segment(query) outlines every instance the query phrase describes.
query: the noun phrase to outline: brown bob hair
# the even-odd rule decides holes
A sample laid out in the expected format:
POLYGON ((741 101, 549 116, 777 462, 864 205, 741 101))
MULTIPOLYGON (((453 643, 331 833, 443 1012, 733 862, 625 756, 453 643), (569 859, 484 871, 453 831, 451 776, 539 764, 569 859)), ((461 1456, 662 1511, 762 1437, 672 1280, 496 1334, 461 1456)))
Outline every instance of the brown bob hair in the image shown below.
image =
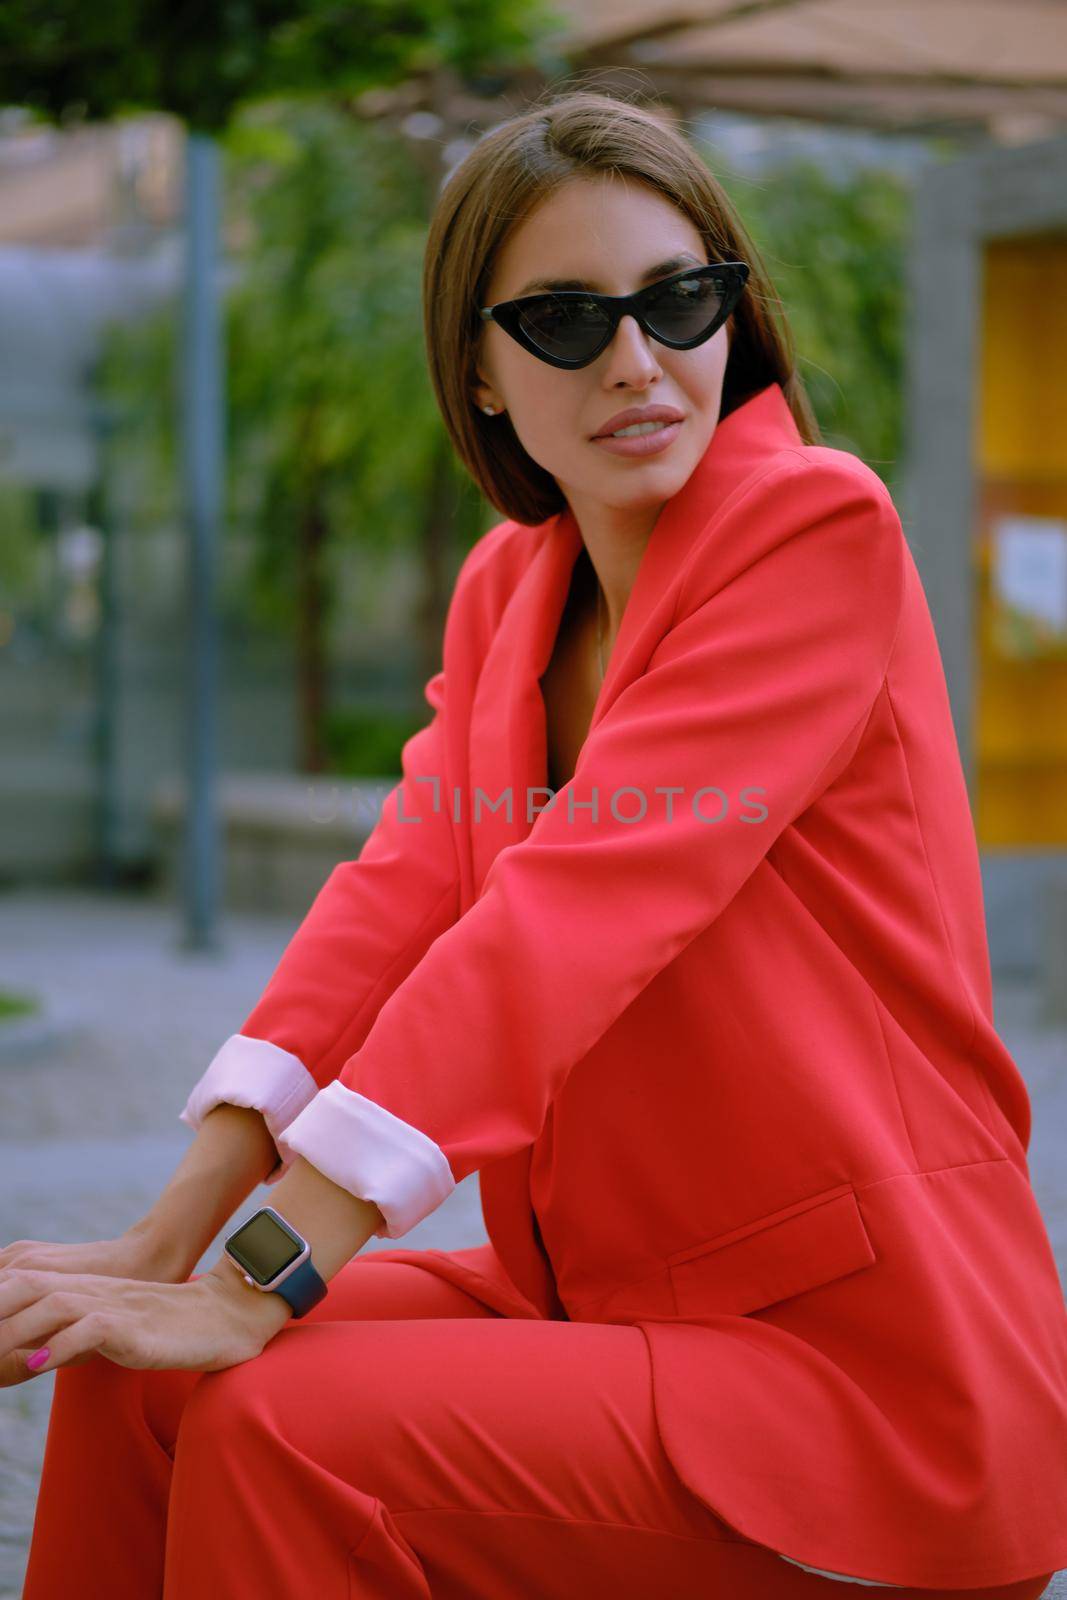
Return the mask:
POLYGON ((524 111, 487 131, 444 180, 430 221, 423 276, 423 319, 430 375, 439 409, 459 457, 486 498, 509 519, 536 526, 565 508, 566 500, 554 477, 527 453, 505 412, 486 417, 473 398, 480 344, 488 325, 477 316, 497 253, 509 231, 558 188, 574 178, 607 175, 644 182, 674 202, 700 232, 710 260, 743 260, 751 268, 745 289, 729 321, 730 343, 719 416, 724 416, 769 383, 779 381, 804 442, 820 443, 818 424, 794 364, 794 341, 765 266, 723 189, 694 148, 665 116, 618 96, 583 88, 548 92, 524 111))

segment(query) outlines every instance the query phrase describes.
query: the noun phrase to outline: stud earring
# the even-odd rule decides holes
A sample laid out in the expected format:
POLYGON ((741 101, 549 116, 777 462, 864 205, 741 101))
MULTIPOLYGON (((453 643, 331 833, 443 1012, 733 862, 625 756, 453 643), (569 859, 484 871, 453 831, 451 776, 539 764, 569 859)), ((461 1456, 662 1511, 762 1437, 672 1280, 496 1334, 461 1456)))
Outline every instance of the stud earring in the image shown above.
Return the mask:
POLYGON ((484 405, 482 408, 484 413, 490 415, 496 415, 496 408, 491 405, 484 405))

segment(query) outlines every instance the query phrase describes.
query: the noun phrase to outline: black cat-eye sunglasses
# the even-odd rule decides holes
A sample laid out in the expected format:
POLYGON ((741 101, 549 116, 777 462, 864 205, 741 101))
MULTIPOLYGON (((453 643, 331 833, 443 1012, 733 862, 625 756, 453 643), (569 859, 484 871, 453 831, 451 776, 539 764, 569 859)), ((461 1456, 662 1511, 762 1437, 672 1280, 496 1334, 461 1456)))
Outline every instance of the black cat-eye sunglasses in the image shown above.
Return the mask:
POLYGON ((492 320, 534 356, 559 368, 576 369, 589 364, 608 346, 623 315, 631 315, 649 336, 672 349, 690 349, 702 344, 719 329, 736 306, 750 272, 743 262, 718 262, 677 272, 628 296, 610 296, 582 290, 555 291, 527 296, 480 309, 481 319, 492 320))

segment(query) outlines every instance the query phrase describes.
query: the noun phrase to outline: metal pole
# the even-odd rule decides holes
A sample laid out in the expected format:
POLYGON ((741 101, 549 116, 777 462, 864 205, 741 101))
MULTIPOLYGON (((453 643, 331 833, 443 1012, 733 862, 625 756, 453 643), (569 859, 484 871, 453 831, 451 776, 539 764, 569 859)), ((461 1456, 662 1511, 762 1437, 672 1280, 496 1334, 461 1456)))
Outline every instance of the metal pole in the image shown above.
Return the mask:
POLYGON ((87 501, 87 523, 99 531, 101 538, 101 559, 96 573, 100 611, 95 654, 96 705, 93 744, 95 772, 94 879, 99 888, 112 889, 119 885, 117 840, 120 809, 120 792, 117 737, 121 683, 119 629, 121 625, 118 591, 117 532, 106 487, 109 467, 109 453, 105 426, 96 412, 99 472, 87 501))
POLYGON ((190 130, 186 146, 185 188, 187 244, 182 415, 188 559, 187 795, 181 889, 184 905, 183 949, 218 950, 217 917, 220 845, 215 788, 217 775, 218 625, 215 594, 217 541, 220 516, 223 449, 223 380, 217 276, 219 188, 219 150, 212 136, 190 130))

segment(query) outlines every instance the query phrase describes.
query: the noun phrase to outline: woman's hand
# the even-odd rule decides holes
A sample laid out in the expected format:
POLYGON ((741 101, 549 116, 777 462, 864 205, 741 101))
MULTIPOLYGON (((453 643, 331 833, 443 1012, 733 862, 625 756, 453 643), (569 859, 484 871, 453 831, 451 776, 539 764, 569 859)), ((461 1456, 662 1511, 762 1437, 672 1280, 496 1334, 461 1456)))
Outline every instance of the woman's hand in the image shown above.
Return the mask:
POLYGON ((255 1358, 292 1313, 281 1296, 249 1288, 229 1265, 178 1284, 149 1284, 126 1278, 15 1267, 0 1270, 0 1387, 10 1387, 56 1367, 81 1364, 96 1354, 130 1368, 218 1370, 255 1358), (26 1357, 44 1346, 51 1352, 39 1368, 27 1368, 26 1357))
POLYGON ((133 1228, 117 1238, 81 1243, 63 1243, 25 1239, 15 1240, 0 1249, 0 1273, 11 1267, 28 1268, 79 1275, 92 1274, 153 1282, 176 1283, 184 1281, 190 1273, 175 1251, 165 1251, 158 1240, 146 1232, 133 1228))

